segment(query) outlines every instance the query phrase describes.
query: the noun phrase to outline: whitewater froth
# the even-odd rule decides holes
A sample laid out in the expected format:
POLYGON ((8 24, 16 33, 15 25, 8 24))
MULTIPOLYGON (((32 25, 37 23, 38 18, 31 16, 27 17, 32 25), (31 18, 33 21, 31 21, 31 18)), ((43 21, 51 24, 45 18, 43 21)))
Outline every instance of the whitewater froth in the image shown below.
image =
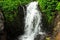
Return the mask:
POLYGON ((23 40, 34 40, 34 39, 38 34, 43 35, 44 34, 41 30, 42 22, 41 24, 42 15, 40 11, 38 9, 38 2, 33 2, 29 3, 27 7, 27 11, 25 19, 25 24, 24 33, 25 31, 24 35, 23 35, 18 39, 23 40))

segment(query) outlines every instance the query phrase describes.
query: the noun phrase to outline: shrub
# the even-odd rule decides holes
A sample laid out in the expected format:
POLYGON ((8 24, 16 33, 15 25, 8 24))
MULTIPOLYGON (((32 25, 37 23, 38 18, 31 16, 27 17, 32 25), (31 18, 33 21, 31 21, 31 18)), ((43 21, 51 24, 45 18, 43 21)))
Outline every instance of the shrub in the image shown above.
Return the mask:
POLYGON ((58 6, 57 4, 56 10, 60 10, 60 2, 58 2, 58 6))
POLYGON ((13 21, 14 19, 14 17, 16 17, 18 12, 17 8, 18 8, 19 5, 25 5, 29 3, 30 2, 32 1, 29 0, 0 0, 0 7, 3 11, 6 21, 13 21), (14 12, 15 10, 15 14, 14 12), (14 15, 15 15, 16 16, 14 16, 14 15))
POLYGON ((52 21, 54 13, 53 13, 56 9, 56 8, 58 1, 56 0, 38 0, 40 7, 43 13, 44 12, 46 14, 48 22, 49 23, 52 21))

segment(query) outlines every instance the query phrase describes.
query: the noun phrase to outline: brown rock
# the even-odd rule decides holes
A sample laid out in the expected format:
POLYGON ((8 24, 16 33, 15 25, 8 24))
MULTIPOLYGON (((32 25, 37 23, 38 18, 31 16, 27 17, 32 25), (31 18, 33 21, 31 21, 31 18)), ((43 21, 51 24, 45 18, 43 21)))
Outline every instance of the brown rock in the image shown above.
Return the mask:
POLYGON ((60 40, 60 14, 58 12, 57 15, 54 21, 54 28, 55 26, 54 30, 53 35, 53 40, 60 40))

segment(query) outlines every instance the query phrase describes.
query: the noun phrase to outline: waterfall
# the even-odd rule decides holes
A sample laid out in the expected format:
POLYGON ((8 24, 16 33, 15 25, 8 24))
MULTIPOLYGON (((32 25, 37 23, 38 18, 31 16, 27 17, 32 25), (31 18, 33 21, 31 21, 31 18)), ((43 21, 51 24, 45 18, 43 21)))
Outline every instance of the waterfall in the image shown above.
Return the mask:
POLYGON ((45 33, 41 31, 42 22, 41 21, 42 17, 42 13, 38 10, 38 2, 32 2, 28 4, 26 13, 25 20, 25 25, 24 32, 25 30, 24 36, 23 34, 20 38, 19 36, 19 40, 34 40, 34 39, 38 34, 42 35, 45 34, 45 33))

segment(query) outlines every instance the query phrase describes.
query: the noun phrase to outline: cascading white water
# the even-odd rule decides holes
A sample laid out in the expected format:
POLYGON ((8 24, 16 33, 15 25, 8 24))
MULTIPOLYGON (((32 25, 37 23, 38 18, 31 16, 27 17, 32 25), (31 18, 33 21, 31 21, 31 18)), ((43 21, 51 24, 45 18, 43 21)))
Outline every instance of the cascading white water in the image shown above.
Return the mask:
POLYGON ((38 2, 30 2, 32 3, 28 4, 27 9, 27 11, 25 19, 25 30, 24 28, 25 32, 24 35, 23 35, 18 39, 23 40, 34 40, 34 39, 38 34, 43 35, 45 33, 41 32, 41 25, 42 27, 41 19, 42 19, 41 15, 42 15, 40 11, 38 9, 38 2))

